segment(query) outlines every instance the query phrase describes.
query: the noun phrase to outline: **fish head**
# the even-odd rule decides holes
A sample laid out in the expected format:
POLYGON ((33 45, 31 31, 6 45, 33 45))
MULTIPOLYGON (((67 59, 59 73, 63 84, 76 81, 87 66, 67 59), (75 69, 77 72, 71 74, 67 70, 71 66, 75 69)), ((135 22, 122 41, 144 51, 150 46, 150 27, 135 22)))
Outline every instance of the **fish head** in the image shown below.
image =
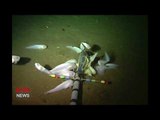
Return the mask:
POLYGON ((89 49, 91 48, 90 45, 84 42, 81 42, 80 47, 82 50, 89 49))

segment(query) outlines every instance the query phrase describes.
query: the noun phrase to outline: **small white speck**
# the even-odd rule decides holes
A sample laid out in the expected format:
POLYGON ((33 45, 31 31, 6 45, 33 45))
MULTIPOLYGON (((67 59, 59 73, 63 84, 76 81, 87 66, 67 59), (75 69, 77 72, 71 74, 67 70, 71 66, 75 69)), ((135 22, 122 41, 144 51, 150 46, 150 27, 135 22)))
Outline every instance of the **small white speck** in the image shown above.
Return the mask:
POLYGON ((57 48, 60 48, 58 45, 57 48))

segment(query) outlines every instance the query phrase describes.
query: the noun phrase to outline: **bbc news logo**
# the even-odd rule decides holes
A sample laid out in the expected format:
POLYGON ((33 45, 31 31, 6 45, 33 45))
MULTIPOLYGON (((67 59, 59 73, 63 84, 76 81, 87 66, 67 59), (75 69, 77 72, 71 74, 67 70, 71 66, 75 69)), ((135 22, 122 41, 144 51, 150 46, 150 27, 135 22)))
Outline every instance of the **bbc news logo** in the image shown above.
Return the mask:
POLYGON ((30 88, 26 87, 24 87, 18 88, 20 87, 16 88, 16 98, 29 98, 30 96, 30 92, 31 92, 30 88))

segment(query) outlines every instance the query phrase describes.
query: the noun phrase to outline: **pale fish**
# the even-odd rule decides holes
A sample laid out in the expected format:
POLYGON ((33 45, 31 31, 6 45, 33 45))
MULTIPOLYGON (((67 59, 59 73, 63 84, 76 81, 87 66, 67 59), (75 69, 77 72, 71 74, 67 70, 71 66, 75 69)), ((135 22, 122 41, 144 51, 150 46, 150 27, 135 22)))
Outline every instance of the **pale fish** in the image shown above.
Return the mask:
POLYGON ((106 69, 115 69, 119 66, 116 64, 110 63, 107 63, 106 65, 105 63, 106 69))
POLYGON ((103 75, 105 72, 107 68, 105 67, 107 66, 102 65, 98 65, 96 66, 95 67, 95 68, 97 72, 99 75, 103 75))
POLYGON ((97 74, 96 73, 95 69, 91 66, 91 64, 94 60, 96 57, 98 53, 93 54, 95 55, 90 56, 90 61, 86 69, 85 70, 85 74, 86 74, 90 76, 97 74))
POLYGON ((37 44, 35 45, 31 45, 26 47, 26 49, 37 49, 42 50, 47 48, 47 46, 42 44, 37 44))
POLYGON ((80 48, 73 46, 65 46, 68 48, 78 53, 81 53, 83 49, 84 51, 85 47, 86 49, 90 49, 91 48, 90 45, 84 42, 81 42, 80 47, 80 48))
POLYGON ((18 61, 19 63, 20 57, 21 56, 12 55, 12 62, 13 64, 17 64, 18 61))
POLYGON ((85 48, 90 49, 91 48, 90 45, 84 42, 81 42, 80 46, 81 50, 84 50, 85 48))
POLYGON ((77 67, 76 63, 67 62, 62 64, 61 64, 57 66, 51 70, 50 71, 51 73, 55 73, 60 71, 69 70, 73 70, 74 71, 77 67))
POLYGON ((89 76, 92 76, 92 72, 89 68, 85 70, 84 73, 89 76))
POLYGON ((65 46, 68 48, 78 53, 81 53, 82 51, 80 48, 72 46, 65 46))
POLYGON ((105 52, 105 56, 103 57, 104 58, 98 61, 98 65, 103 65, 109 62, 110 60, 110 58, 108 54, 106 53, 108 52, 105 52))
POLYGON ((35 67, 40 71, 50 75, 51 74, 49 70, 48 70, 44 67, 38 63, 35 63, 35 67))
POLYGON ((67 61, 65 62, 67 63, 77 63, 77 60, 75 59, 71 59, 67 61))
POLYGON ((66 89, 73 86, 73 81, 71 80, 67 80, 65 81, 56 87, 46 92, 45 94, 53 93, 61 90, 66 89))
POLYGON ((77 67, 76 63, 73 63, 76 61, 70 60, 65 63, 61 64, 57 66, 51 70, 48 70, 44 67, 38 63, 35 63, 35 67, 40 71, 50 75, 54 74, 55 75, 62 75, 70 77, 74 77, 75 76, 75 72, 73 72, 77 67))
POLYGON ((59 71, 51 72, 50 76, 51 75, 54 75, 63 76, 71 78, 74 78, 76 73, 73 71, 66 70, 63 70, 59 71))
POLYGON ((118 65, 112 63, 108 63, 110 60, 110 58, 108 54, 106 53, 108 52, 105 52, 105 56, 103 57, 104 58, 98 61, 98 65, 96 66, 95 67, 96 70, 99 75, 103 75, 106 70, 113 69, 117 68, 118 65))

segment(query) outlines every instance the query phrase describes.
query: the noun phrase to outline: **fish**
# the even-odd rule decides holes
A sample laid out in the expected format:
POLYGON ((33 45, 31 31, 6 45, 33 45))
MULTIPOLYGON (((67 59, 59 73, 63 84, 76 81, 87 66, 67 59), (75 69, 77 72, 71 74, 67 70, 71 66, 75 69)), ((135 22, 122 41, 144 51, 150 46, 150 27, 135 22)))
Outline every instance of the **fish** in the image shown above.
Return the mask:
POLYGON ((77 63, 76 59, 71 59, 65 62, 68 63, 75 63, 76 64, 77 63))
POLYGON ((92 48, 91 47, 90 45, 84 42, 81 42, 80 46, 81 50, 88 49, 92 48))
POLYGON ((12 64, 17 64, 20 60, 20 56, 14 55, 12 55, 12 64))
POLYGON ((119 66, 117 64, 111 63, 107 63, 110 62, 110 58, 108 54, 107 53, 106 51, 105 54, 105 55, 102 59, 98 60, 98 65, 95 66, 95 68, 97 72, 99 75, 103 75, 104 74, 106 70, 113 69, 117 68, 119 66))
POLYGON ((74 78, 76 74, 74 71, 66 70, 60 70, 62 71, 51 72, 50 76, 51 75, 64 76, 67 78, 74 78))
MULTIPOLYGON (((69 60, 64 63, 57 66, 51 70, 48 70, 44 67, 38 63, 35 63, 35 67, 40 71, 50 75, 67 76, 65 77, 71 78, 75 77, 75 73, 76 74, 74 71, 70 71, 76 69, 77 65, 76 67, 76 62, 78 62, 74 59, 70 59, 72 60, 69 60)), ((73 81, 71 79, 64 81, 64 82, 52 89, 44 93, 47 94, 48 94, 56 92, 61 90, 66 89, 73 86, 73 81)))
POLYGON ((77 65, 78 63, 78 69, 77 71, 79 75, 86 74, 90 76, 92 76, 92 74, 96 74, 96 72, 92 66, 91 65, 91 64, 94 60, 96 57, 98 53, 96 53, 92 56, 90 56, 88 52, 92 52, 90 51, 91 47, 90 45, 84 42, 81 42, 80 47, 80 48, 73 46, 65 46, 68 48, 80 54, 79 57, 77 65))
POLYGON ((50 71, 38 63, 35 63, 35 67, 40 71, 42 72, 50 75, 52 73, 50 71))
POLYGON ((48 94, 56 92, 61 90, 66 89, 73 86, 73 80, 67 80, 65 81, 54 88, 44 93, 47 94, 48 94))
POLYGON ((77 53, 81 53, 83 50, 88 49, 89 50, 91 48, 90 45, 84 42, 81 42, 80 47, 80 48, 73 46, 65 46, 68 48, 76 52, 77 53))
MULTIPOLYGON (((70 59, 72 60, 69 60, 66 62, 57 66, 51 70, 48 70, 44 67, 38 63, 35 63, 35 67, 40 71, 45 73, 51 75, 65 76, 69 78, 73 78, 75 76, 75 72, 74 71, 70 71, 71 67, 72 69, 76 67, 75 64, 76 61, 74 59, 70 59)), ((53 93, 61 90, 66 89, 73 86, 73 81, 69 79, 70 80, 67 80, 56 87, 46 92, 45 94, 53 93)))
POLYGON ((84 49, 80 54, 79 56, 78 63, 78 73, 79 75, 84 73, 84 70, 87 66, 89 62, 89 60, 86 52, 85 51, 84 49))
POLYGON ((111 63, 107 63, 106 65, 105 63, 106 69, 114 69, 118 67, 118 65, 116 64, 111 63))
MULTIPOLYGON (((97 74, 96 73, 95 69, 91 66, 91 64, 95 59, 98 53, 96 52, 95 54, 90 57, 90 61, 88 65, 88 71, 92 72, 91 73, 90 77, 91 76, 93 75, 91 74, 95 75, 93 74, 97 74)), ((86 70, 87 70, 87 69, 86 68, 86 70)))
POLYGON ((109 62, 110 60, 110 58, 108 54, 107 53, 106 51, 105 54, 103 58, 103 59, 98 60, 98 65, 103 65, 109 62))
POLYGON ((39 44, 35 44, 37 45, 31 45, 26 47, 26 49, 35 49, 42 50, 47 48, 47 45, 39 44))
POLYGON ((74 46, 65 46, 68 48, 76 52, 77 53, 81 53, 83 51, 79 48, 74 46))
POLYGON ((55 73, 60 71, 69 70, 74 71, 77 67, 75 63, 70 63, 66 62, 66 63, 61 64, 55 67, 51 70, 50 71, 51 73, 55 73))
POLYGON ((95 67, 95 68, 97 72, 98 75, 103 75, 107 69, 106 66, 102 65, 98 65, 96 66, 95 67))
POLYGON ((73 59, 66 61, 66 62, 59 65, 50 70, 47 69, 38 63, 35 63, 35 67, 40 71, 50 75, 56 74, 57 75, 63 75, 69 77, 74 77, 75 73, 74 71, 77 69, 76 60, 74 59, 73 59))

